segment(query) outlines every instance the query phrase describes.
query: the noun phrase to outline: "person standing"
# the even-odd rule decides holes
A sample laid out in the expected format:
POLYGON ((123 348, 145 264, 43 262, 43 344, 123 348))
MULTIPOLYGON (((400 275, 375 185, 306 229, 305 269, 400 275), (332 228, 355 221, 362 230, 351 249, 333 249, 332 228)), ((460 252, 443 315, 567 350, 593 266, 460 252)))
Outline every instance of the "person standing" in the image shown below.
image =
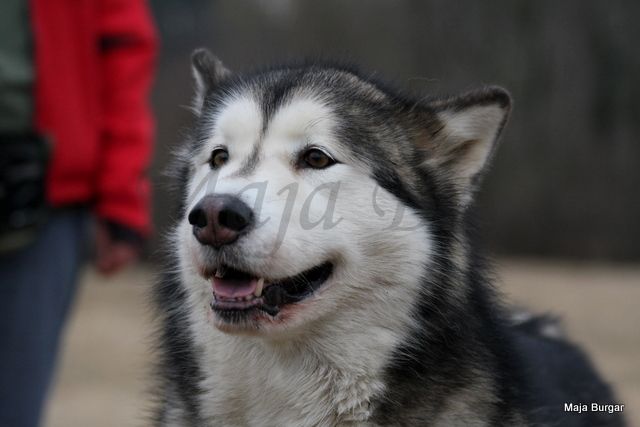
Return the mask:
POLYGON ((104 274, 113 273, 137 259, 142 243, 151 231, 149 212, 150 187, 146 174, 151 155, 153 124, 148 95, 153 75, 158 38, 145 0, 1 0, 0 5, 0 426, 31 427, 39 424, 54 369, 59 338, 74 292, 77 274, 84 258, 90 223, 94 223, 97 269, 104 274))

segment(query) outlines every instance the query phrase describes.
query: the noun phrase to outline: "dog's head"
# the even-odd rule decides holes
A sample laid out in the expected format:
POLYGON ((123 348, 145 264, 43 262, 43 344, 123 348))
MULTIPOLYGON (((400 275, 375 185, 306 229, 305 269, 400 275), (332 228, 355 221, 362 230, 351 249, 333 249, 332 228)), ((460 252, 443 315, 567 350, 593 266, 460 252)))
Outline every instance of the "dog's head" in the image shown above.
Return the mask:
POLYGON ((348 69, 317 64, 277 68, 246 76, 233 75, 206 49, 193 54, 193 69, 197 86, 194 107, 197 117, 192 139, 181 155, 182 172, 186 179, 184 210, 176 235, 183 277, 192 298, 220 330, 277 336, 303 333, 321 320, 365 321, 372 318, 395 321, 389 313, 410 311, 441 251, 438 234, 451 229, 464 213, 509 112, 510 98, 502 88, 487 88, 458 97, 419 102, 402 97, 348 69))

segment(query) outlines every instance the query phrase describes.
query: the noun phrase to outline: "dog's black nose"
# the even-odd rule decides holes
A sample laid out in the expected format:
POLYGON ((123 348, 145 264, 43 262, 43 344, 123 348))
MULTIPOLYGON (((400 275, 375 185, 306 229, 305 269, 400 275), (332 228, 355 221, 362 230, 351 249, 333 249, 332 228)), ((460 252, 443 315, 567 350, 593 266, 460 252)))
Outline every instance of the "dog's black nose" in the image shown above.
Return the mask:
POLYGON ((188 221, 193 227, 193 234, 200 243, 204 245, 209 245, 217 248, 234 242, 242 234, 248 230, 253 223, 253 213, 250 207, 236 197, 228 194, 220 195, 209 195, 200 200, 188 215, 188 221))

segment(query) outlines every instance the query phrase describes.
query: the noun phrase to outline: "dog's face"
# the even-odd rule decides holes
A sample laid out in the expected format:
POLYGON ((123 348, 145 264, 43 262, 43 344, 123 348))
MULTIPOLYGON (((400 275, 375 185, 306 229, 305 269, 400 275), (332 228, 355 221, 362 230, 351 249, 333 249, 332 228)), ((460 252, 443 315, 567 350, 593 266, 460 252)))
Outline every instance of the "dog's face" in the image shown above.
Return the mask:
POLYGON ((489 89, 453 99, 435 101, 427 104, 411 103, 346 70, 319 66, 278 69, 247 77, 232 76, 208 51, 197 51, 193 57, 197 88, 195 103, 198 118, 193 140, 185 150, 181 160, 187 180, 184 215, 177 228, 176 236, 182 272, 195 310, 201 310, 217 328, 229 333, 247 333, 278 337, 312 333, 320 321, 367 322, 372 316, 386 323, 397 320, 396 312, 409 313, 439 252, 435 221, 457 221, 469 202, 478 175, 490 154, 509 109, 509 96, 501 89, 489 89))

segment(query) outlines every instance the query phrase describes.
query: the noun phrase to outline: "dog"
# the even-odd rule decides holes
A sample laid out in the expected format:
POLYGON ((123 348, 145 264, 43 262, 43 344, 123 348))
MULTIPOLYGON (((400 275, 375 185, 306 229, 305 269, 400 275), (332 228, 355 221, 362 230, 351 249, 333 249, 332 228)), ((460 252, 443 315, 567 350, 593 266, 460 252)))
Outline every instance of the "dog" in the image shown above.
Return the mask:
POLYGON ((170 236, 168 267, 154 289, 160 320, 156 426, 623 426, 624 421, 610 387, 599 377, 582 351, 558 335, 555 320, 545 317, 521 317, 503 306, 491 284, 488 266, 471 238, 470 222, 473 198, 511 111, 511 96, 500 87, 486 87, 454 97, 412 98, 345 65, 312 61, 268 68, 245 75, 231 73, 211 52, 200 48, 191 56, 196 92, 193 103, 195 122, 178 155, 173 179, 180 193, 177 222, 170 236))

